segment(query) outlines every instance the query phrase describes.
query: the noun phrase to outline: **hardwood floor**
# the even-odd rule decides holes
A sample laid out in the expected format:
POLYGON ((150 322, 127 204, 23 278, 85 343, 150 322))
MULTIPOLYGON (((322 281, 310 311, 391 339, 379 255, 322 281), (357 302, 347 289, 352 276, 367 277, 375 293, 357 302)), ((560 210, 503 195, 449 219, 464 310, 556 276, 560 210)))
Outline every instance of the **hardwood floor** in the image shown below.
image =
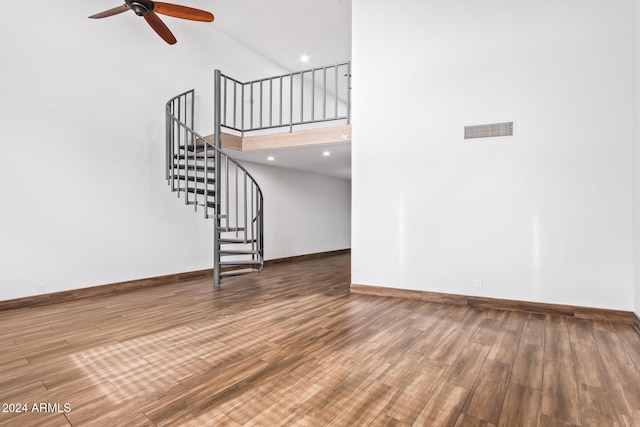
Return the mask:
POLYGON ((308 426, 633 426, 640 425, 640 335, 628 324, 486 309, 349 293, 349 255, 271 266, 261 275, 241 276, 225 281, 220 289, 213 288, 210 280, 199 279, 110 296, 0 312, 0 401, 7 412, 0 412, 0 425, 35 426, 95 425, 100 426, 170 425, 261 426, 291 425, 308 426), (16 413, 16 404, 27 404, 27 412, 16 413))

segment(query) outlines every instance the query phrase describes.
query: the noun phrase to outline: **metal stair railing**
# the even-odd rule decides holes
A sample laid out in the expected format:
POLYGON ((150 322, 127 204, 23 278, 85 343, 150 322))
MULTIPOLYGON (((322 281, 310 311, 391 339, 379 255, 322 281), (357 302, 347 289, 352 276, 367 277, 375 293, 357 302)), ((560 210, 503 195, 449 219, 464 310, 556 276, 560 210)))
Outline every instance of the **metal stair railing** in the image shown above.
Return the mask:
POLYGON ((221 126, 243 134, 250 131, 288 127, 290 133, 295 126, 313 123, 342 120, 350 124, 350 96, 351 70, 350 61, 320 67, 246 82, 245 83, 220 73, 221 126))
MULTIPOLYGON (((194 209, 203 208, 205 218, 213 218, 215 222, 214 239, 214 284, 219 285, 223 275, 222 268, 232 268, 228 275, 236 274, 235 268, 248 267, 253 270, 262 271, 264 260, 264 215, 262 191, 256 181, 245 168, 221 150, 219 126, 216 126, 216 143, 212 143, 193 130, 194 124, 194 89, 173 97, 166 105, 166 179, 172 191, 177 192, 178 198, 184 192, 186 205, 194 205, 194 209)), ((217 108, 216 118, 220 113, 217 108)))

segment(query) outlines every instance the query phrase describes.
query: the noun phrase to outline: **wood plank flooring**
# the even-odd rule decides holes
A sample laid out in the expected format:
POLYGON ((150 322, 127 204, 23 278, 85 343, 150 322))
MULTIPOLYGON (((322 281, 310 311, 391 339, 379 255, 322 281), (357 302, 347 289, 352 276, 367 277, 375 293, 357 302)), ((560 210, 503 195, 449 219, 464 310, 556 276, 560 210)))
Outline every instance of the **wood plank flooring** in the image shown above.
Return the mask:
POLYGON ((194 280, 110 296, 32 308, 0 312, 0 402, 6 412, 0 412, 0 425, 21 426, 207 426, 506 426, 640 426, 640 335, 628 324, 431 303, 413 300, 350 294, 350 255, 270 266, 262 275, 241 276, 226 281, 216 290, 209 280, 194 280), (11 404, 27 404, 27 412, 17 413, 11 404))

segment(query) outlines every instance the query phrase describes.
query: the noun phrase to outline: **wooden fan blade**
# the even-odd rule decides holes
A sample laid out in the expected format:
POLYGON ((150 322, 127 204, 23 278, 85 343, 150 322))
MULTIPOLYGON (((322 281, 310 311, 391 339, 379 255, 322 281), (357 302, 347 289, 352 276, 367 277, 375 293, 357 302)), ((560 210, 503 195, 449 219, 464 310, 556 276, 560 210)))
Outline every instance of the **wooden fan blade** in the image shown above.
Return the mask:
POLYGON ((144 17, 147 22, 155 31, 161 38, 171 45, 175 44, 177 41, 173 34, 160 18, 153 12, 148 12, 150 13, 144 15, 144 17))
POLYGON ((214 20, 214 16, 209 12, 202 10, 185 6, 175 4, 158 2, 154 2, 154 12, 173 17, 197 21, 207 22, 211 22, 214 20))
POLYGON ((115 15, 126 11, 129 10, 129 6, 127 4, 123 4, 123 5, 117 7, 97 14, 90 16, 89 17, 89 18, 96 19, 103 18, 115 15))

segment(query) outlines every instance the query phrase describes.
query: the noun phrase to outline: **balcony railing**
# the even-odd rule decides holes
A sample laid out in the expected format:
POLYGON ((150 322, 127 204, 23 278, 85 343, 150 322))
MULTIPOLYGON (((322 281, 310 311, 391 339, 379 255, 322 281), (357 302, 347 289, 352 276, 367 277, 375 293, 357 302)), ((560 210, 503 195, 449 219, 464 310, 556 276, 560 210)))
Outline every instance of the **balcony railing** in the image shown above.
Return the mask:
POLYGON ((321 122, 342 120, 350 124, 350 85, 351 71, 349 62, 346 62, 247 82, 241 82, 222 73, 221 78, 221 126, 240 133, 258 130, 288 127, 291 132, 295 126, 321 122))

